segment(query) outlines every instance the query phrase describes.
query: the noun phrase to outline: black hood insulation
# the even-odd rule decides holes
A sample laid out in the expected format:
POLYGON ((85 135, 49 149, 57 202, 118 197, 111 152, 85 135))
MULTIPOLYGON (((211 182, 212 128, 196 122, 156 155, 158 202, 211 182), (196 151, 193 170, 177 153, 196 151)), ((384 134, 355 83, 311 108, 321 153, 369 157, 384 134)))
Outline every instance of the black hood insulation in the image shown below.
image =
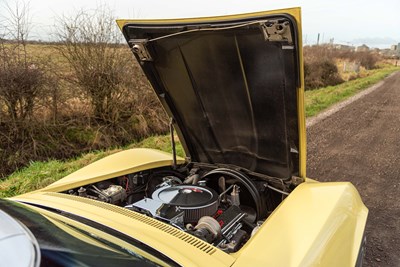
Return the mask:
POLYGON ((298 149, 299 145, 297 107, 297 89, 299 85, 299 71, 297 49, 297 35, 293 19, 286 15, 272 17, 256 18, 246 21, 218 22, 184 25, 127 24, 123 29, 124 34, 165 109, 174 120, 174 125, 188 155, 192 161, 211 163, 232 164, 256 172, 282 178, 288 178, 298 173, 298 149), (279 40, 279 33, 267 39, 268 34, 263 27, 269 21, 288 26, 285 39, 279 40))

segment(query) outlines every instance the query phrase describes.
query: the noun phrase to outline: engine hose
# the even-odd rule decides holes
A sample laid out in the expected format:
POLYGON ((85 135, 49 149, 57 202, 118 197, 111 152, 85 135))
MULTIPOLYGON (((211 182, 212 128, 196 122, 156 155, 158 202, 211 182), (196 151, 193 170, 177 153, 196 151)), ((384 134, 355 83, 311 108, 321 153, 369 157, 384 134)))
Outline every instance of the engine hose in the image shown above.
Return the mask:
POLYGON ((263 214, 264 210, 262 206, 262 202, 261 197, 258 190, 257 189, 256 185, 252 182, 250 178, 244 174, 234 170, 226 168, 217 168, 207 173, 202 177, 203 179, 216 174, 229 176, 238 180, 244 185, 251 195, 252 196, 256 206, 257 218, 258 218, 263 214))

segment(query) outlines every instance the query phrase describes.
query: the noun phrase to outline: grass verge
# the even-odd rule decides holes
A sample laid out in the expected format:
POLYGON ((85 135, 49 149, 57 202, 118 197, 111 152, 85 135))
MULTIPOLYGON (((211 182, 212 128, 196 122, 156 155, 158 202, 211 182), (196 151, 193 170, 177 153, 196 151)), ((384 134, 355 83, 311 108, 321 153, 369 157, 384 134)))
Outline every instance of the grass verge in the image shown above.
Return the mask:
MULTIPOLYGON (((42 188, 91 163, 104 157, 125 149, 137 147, 153 148, 168 152, 172 151, 169 134, 165 136, 152 136, 140 142, 132 144, 125 148, 116 148, 103 151, 95 151, 66 161, 52 160, 45 162, 32 162, 27 167, 15 172, 4 180, 0 182, 0 198, 5 197, 9 197, 42 188)), ((378 82, 400 68, 392 67, 388 67, 371 71, 369 76, 351 81, 335 86, 332 86, 305 92, 306 113, 307 117, 315 115, 321 111, 338 102, 345 99, 370 86, 378 82)), ((184 157, 184 150, 177 139, 177 154, 184 157)))
POLYGON ((315 115, 327 108, 333 105, 354 95, 360 91, 367 88, 380 81, 389 75, 397 70, 400 70, 398 67, 391 66, 380 69, 371 70, 369 76, 350 81, 334 86, 330 86, 314 90, 306 91, 305 96, 306 117, 310 117, 315 115))
MULTIPOLYGON (((116 148, 103 151, 96 151, 82 155, 82 156, 65 161, 55 160, 50 160, 46 162, 31 162, 30 165, 15 172, 2 181, 0 181, 0 198, 10 197, 28 192, 42 188, 56 181, 81 168, 104 157, 123 150, 137 147, 158 149, 163 151, 170 152, 172 151, 170 140, 170 135, 164 136, 152 136, 140 142, 132 144, 125 148, 116 148)), ((178 156, 184 156, 184 152, 180 142, 176 139, 176 148, 178 156)))

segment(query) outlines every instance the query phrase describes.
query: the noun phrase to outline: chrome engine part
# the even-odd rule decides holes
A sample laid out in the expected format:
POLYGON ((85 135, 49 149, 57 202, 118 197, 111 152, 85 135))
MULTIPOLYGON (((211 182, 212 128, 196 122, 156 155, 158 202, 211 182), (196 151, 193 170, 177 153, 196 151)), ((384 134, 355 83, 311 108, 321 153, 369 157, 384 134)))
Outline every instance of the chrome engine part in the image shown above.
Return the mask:
POLYGON ((184 212, 180 210, 179 206, 174 206, 162 203, 162 202, 148 198, 144 198, 146 199, 141 200, 129 205, 125 206, 125 208, 143 213, 155 218, 162 220, 183 230, 184 222, 184 212))
MULTIPOLYGON (((126 199, 127 195, 126 191, 122 186, 110 184, 108 188, 104 189, 100 189, 94 185, 89 186, 89 190, 92 194, 88 194, 88 190, 86 188, 82 187, 77 190, 78 195, 82 197, 85 197, 98 200, 112 204, 120 204, 126 199)), ((74 193, 73 189, 70 193, 70 194, 74 194, 74 193)))
POLYGON ((224 211, 222 211, 214 217, 206 216, 202 217, 194 228, 191 233, 201 239, 213 244, 218 247, 227 252, 233 252, 237 250, 241 244, 241 242, 247 237, 247 233, 241 229, 243 225, 242 221, 246 215, 238 206, 231 206, 224 211))
POLYGON ((141 172, 124 176, 69 190, 68 193, 121 206, 146 215, 169 224, 181 230, 197 237, 228 253, 237 251, 246 241, 256 226, 255 222, 258 215, 253 207, 258 198, 254 198, 256 194, 243 178, 224 169, 219 172, 215 170, 206 173, 198 172, 198 169, 193 169, 185 176, 176 171, 163 171, 152 173, 141 172))
MULTIPOLYGON (((237 250, 242 241, 248 234, 241 229, 243 225, 243 220, 247 214, 240 209, 239 186, 233 184, 219 195, 214 189, 205 186, 206 181, 202 180, 197 182, 197 185, 189 184, 178 184, 165 176, 162 183, 158 185, 156 190, 152 193, 151 198, 145 198, 128 205, 124 207, 129 209, 144 213, 152 217, 166 222, 172 225, 222 249, 228 252, 232 252, 237 250), (220 202, 220 200, 229 190, 231 193, 228 197, 228 201, 220 202)), ((186 179, 191 183, 192 179, 186 179)))
POLYGON ((213 215, 218 210, 218 194, 213 189, 205 187, 190 185, 173 185, 171 186, 163 186, 154 191, 151 198, 146 198, 126 206, 127 208, 147 213, 152 216, 183 226, 183 223, 197 223, 201 217, 213 215))
POLYGON ((202 217, 212 215, 217 211, 218 207, 218 194, 214 190, 210 188, 191 185, 179 185, 175 186, 158 188, 152 195, 152 199, 159 202, 173 206, 177 207, 184 212, 184 223, 196 222, 202 217))
POLYGON ((121 186, 117 185, 110 185, 107 189, 101 190, 101 193, 99 194, 99 198, 106 202, 113 204, 115 204, 123 201, 126 197, 126 191, 121 186))
POLYGON ((215 239, 221 235, 221 227, 218 222, 213 217, 207 216, 201 217, 194 229, 196 230, 192 233, 196 236, 210 243, 215 240, 215 239))
POLYGON ((242 227, 243 226, 242 221, 245 217, 246 213, 241 210, 238 206, 232 205, 220 215, 216 219, 221 227, 221 234, 222 238, 217 241, 217 246, 222 247, 236 239, 237 235, 242 227))

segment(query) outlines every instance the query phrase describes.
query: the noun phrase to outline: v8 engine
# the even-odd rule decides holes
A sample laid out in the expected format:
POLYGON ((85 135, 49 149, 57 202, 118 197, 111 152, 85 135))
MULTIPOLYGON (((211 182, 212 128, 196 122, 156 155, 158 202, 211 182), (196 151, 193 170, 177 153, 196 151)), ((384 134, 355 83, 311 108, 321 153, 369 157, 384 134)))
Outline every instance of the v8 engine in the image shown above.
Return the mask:
POLYGON ((197 168, 193 167, 182 170, 162 169, 136 173, 118 177, 70 190, 66 193, 77 195, 121 206, 133 211, 141 213, 169 224, 183 231, 191 234, 227 252, 236 252, 257 230, 259 225, 268 215, 268 211, 274 209, 284 196, 269 188, 274 188, 264 180, 251 178, 242 172, 227 168, 197 168))

